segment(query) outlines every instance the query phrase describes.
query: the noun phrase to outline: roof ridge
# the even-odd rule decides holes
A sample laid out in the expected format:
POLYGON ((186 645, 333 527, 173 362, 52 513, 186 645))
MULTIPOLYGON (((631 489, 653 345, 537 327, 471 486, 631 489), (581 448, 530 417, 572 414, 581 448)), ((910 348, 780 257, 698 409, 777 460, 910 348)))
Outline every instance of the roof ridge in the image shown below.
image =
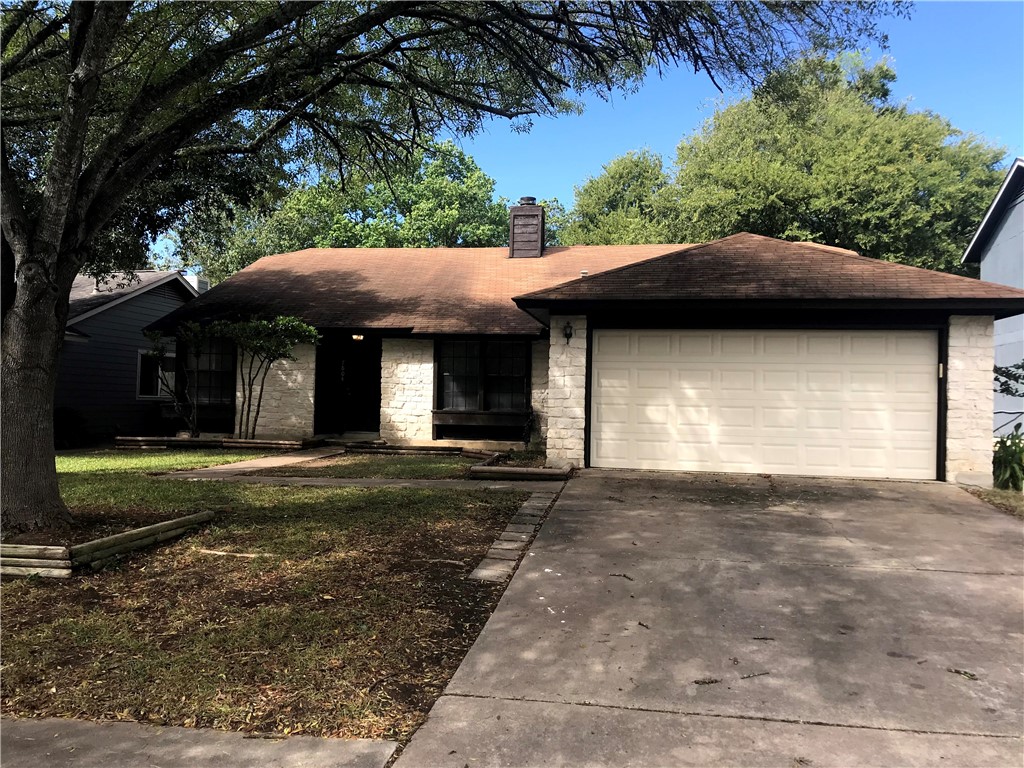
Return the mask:
MULTIPOLYGON (((684 252, 690 252, 702 249, 727 238, 716 240, 694 245, 684 245, 677 249, 668 253, 662 254, 618 267, 602 271, 592 275, 578 277, 550 287, 514 296, 513 299, 528 297, 537 294, 555 290, 583 280, 611 275, 636 266, 649 264, 656 261, 674 256, 684 252)), ((727 237, 735 237, 734 234, 727 237)))

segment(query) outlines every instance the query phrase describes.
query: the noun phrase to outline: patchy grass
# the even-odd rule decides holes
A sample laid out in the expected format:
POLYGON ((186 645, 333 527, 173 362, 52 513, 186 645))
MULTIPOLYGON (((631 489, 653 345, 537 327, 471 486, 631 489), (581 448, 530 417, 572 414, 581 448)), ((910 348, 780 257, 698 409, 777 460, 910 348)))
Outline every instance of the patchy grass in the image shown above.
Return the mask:
POLYGON ((405 455, 370 454, 346 454, 283 467, 258 470, 248 473, 254 475, 284 477, 380 478, 391 479, 460 479, 468 477, 468 468, 479 461, 454 454, 405 455))
POLYGON ((194 469, 248 460, 270 455, 275 452, 255 450, 175 450, 106 449, 102 450, 63 452, 56 456, 57 473, 109 473, 140 472, 155 473, 194 469))
POLYGON ((421 723, 495 606, 501 588, 465 579, 527 494, 431 489, 294 488, 165 480, 103 469, 96 473, 63 473, 62 488, 71 508, 101 514, 221 511, 212 525, 171 545, 138 554, 100 572, 67 580, 7 579, 2 584, 2 700, 4 716, 52 716, 138 721, 239 731, 405 739, 421 723), (244 557, 203 553, 202 549, 256 556, 244 557))
POLYGON ((1007 513, 1024 519, 1024 494, 1018 491, 994 489, 982 489, 970 488, 969 491, 978 498, 1007 513))
POLYGON ((62 495, 72 512, 71 529, 55 532, 37 532, 2 536, 5 543, 48 545, 72 545, 165 521, 189 512, 223 508, 226 502, 218 502, 216 493, 210 493, 201 488, 152 480, 139 473, 154 474, 231 463, 268 455, 267 451, 237 450, 169 450, 149 451, 124 449, 79 451, 57 454, 56 465, 62 495))

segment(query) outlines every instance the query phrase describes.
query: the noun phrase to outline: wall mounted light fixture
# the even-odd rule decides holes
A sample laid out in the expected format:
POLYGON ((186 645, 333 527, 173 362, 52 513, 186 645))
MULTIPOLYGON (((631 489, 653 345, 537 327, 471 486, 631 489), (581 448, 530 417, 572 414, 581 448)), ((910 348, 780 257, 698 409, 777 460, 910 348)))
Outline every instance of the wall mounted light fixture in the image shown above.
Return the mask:
POLYGON ((571 322, 567 321, 563 328, 563 332, 567 345, 573 336, 573 327, 571 322))
POLYGON ((365 337, 361 334, 353 334, 351 338, 355 341, 362 341, 365 337))

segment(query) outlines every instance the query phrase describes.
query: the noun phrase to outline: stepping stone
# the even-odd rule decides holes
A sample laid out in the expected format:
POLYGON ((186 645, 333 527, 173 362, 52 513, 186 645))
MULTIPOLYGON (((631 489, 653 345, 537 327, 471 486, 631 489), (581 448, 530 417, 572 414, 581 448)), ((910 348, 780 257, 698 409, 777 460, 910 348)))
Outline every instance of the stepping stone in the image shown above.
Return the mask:
POLYGON ((541 518, 517 515, 511 520, 510 524, 517 525, 524 525, 537 526, 542 522, 541 518))
POLYGON ((474 571, 470 574, 470 578, 489 581, 502 582, 506 580, 513 572, 515 565, 514 561, 510 561, 485 558, 474 571))
POLYGON ((492 544, 492 549, 521 551, 525 548, 526 542, 524 541, 515 541, 501 540, 500 538, 492 544))
POLYGON ((482 581, 501 583, 506 581, 512 573, 508 571, 479 567, 470 574, 469 578, 482 581))
POLYGON ((505 533, 519 533, 534 534, 536 526, 532 524, 524 524, 513 522, 506 526, 505 533))
POLYGON ((518 560, 521 554, 520 550, 512 551, 492 548, 487 552, 486 557, 488 559, 509 560, 514 561, 518 560))
POLYGON ((506 531, 499 535, 498 540, 500 541, 515 542, 520 542, 524 543, 528 542, 531 537, 531 534, 525 533, 510 533, 506 531))

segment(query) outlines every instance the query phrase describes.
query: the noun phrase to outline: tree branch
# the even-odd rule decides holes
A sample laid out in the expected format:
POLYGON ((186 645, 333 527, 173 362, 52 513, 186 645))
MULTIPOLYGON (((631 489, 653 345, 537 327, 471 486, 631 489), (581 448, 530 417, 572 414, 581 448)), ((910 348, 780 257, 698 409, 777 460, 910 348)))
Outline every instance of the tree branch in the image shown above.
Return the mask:
MULTIPOLYGON (((38 54, 32 56, 47 40, 56 35, 59 31, 69 20, 69 13, 52 18, 49 22, 36 32, 21 50, 4 63, 0 71, 0 79, 7 80, 20 72, 28 69, 37 64, 55 57, 64 51, 63 43, 38 54)), ((7 41, 4 41, 4 48, 7 48, 7 41)))
POLYGON ((5 53, 10 42, 35 11, 38 4, 37 0, 25 0, 18 8, 5 11, 4 21, 0 33, 0 55, 5 53))
POLYGON ((45 257, 50 256, 56 264, 66 225, 73 206, 79 171, 81 167, 89 116, 100 84, 98 74, 104 65, 113 40, 126 20, 130 5, 119 2, 108 2, 93 6, 77 4, 72 7, 69 47, 72 53, 72 65, 67 92, 67 98, 60 124, 55 133, 50 161, 46 169, 44 186, 47 190, 33 235, 33 253, 45 257))

